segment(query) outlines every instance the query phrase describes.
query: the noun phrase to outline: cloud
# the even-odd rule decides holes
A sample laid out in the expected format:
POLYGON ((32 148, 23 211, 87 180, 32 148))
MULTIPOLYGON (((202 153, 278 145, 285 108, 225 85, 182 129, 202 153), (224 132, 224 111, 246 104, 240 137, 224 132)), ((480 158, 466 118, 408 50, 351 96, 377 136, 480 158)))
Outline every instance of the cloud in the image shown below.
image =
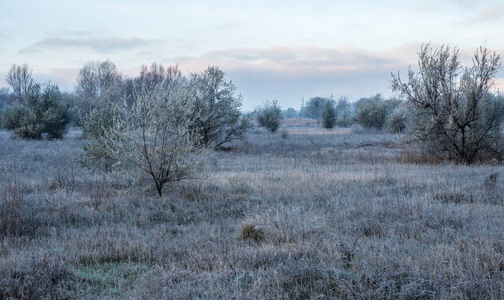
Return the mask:
POLYGON ((72 38, 49 38, 39 41, 20 51, 20 53, 33 53, 45 50, 67 48, 72 48, 91 49, 97 52, 101 52, 101 53, 119 50, 129 50, 149 45, 154 41, 133 37, 130 38, 88 38, 84 39, 72 38))
POLYGON ((416 64, 416 54, 420 48, 420 44, 407 44, 381 52, 375 52, 352 46, 327 48, 307 46, 292 47, 238 48, 207 52, 198 57, 175 57, 173 63, 179 63, 182 70, 189 70, 196 72, 202 71, 211 65, 217 65, 225 72, 228 78, 233 80, 238 90, 244 97, 244 108, 249 110, 265 100, 277 99, 283 107, 299 107, 302 96, 306 99, 315 96, 329 96, 332 92, 335 97, 346 94, 352 100, 378 93, 389 94, 390 74, 398 71, 407 72, 408 66, 416 64))
MULTIPOLYGON (((401 77, 407 76, 408 68, 417 69, 418 53, 421 47, 421 43, 408 43, 381 51, 372 51, 352 46, 328 48, 303 46, 299 47, 237 48, 206 52, 198 57, 181 57, 175 58, 169 63, 178 63, 183 71, 201 72, 209 66, 217 65, 226 73, 226 77, 234 82, 238 91, 244 95, 243 106, 245 110, 251 110, 265 100, 277 99, 283 108, 292 107, 299 109, 302 96, 305 100, 315 96, 322 96, 327 97, 332 93, 335 98, 346 94, 352 102, 361 98, 380 93, 386 97, 393 96, 390 87, 391 73, 400 72, 401 77)), ((464 48, 459 50, 463 64, 469 67, 474 49, 470 48, 464 48)), ((442 45, 431 42, 431 48, 438 49, 442 45)))
POLYGON ((499 4, 501 5, 495 5, 486 9, 487 10, 482 11, 479 16, 476 20, 482 22, 492 21, 501 18, 503 13, 504 13, 504 4, 499 4))
POLYGON ((76 84, 76 79, 79 72, 79 68, 53 68, 48 70, 48 71, 44 73, 34 72, 33 76, 37 81, 44 82, 50 81, 59 85, 60 89, 67 91, 73 91, 76 84))
POLYGON ((178 58, 178 62, 182 64, 192 66, 198 69, 207 65, 217 65, 232 70, 246 69, 253 70, 259 70, 272 73, 281 73, 288 77, 292 77, 296 78, 316 73, 344 73, 359 72, 388 65, 394 64, 397 59, 387 55, 380 53, 371 52, 360 48, 350 46, 334 48, 326 48, 307 46, 300 46, 298 47, 280 47, 258 48, 239 48, 208 52, 202 55, 198 58, 178 58))
POLYGON ((462 24, 467 25, 471 25, 485 23, 493 22, 502 18, 504 13, 504 4, 497 4, 499 5, 494 5, 483 10, 476 16, 471 18, 464 22, 459 22, 462 24))
POLYGON ((435 11, 443 10, 464 9, 473 9, 476 4, 477 6, 477 0, 426 0, 422 1, 419 1, 413 6, 419 9, 430 12, 435 11))

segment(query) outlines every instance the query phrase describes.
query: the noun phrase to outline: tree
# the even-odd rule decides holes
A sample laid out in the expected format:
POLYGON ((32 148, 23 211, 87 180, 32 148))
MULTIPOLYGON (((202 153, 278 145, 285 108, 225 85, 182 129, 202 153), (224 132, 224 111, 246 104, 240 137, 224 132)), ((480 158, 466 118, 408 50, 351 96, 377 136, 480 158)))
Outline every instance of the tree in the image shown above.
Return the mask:
POLYGON ((449 46, 443 46, 439 49, 432 49, 429 44, 424 44, 418 54, 418 72, 409 69, 407 82, 403 82, 400 76, 392 74, 392 90, 405 98, 413 118, 409 133, 414 140, 419 141, 424 145, 428 153, 441 160, 449 160, 470 165, 483 156, 489 156, 501 159, 504 149, 502 143, 501 125, 504 118, 504 103, 502 98, 496 96, 491 93, 495 78, 501 65, 500 56, 484 47, 480 47, 475 51, 473 59, 473 66, 465 68, 461 66, 458 48, 451 50, 449 46))
POLYGON ((393 99, 384 100, 380 94, 375 95, 375 96, 367 98, 361 98, 356 104, 356 119, 359 124, 366 128, 374 128, 380 130, 384 128, 387 122, 389 116, 395 107, 397 107, 400 103, 393 99))
POLYGON ((77 97, 77 108, 84 135, 92 140, 84 147, 85 153, 81 158, 81 163, 85 166, 90 168, 98 166, 106 171, 110 171, 114 160, 98 141, 102 138, 106 130, 111 126, 114 112, 114 107, 123 102, 123 85, 122 76, 118 71, 114 63, 108 60, 103 62, 93 61, 86 63, 80 70, 77 79, 77 86, 75 90, 77 97))
POLYGON ((157 84, 166 91, 175 93, 177 88, 181 86, 185 79, 180 70, 178 65, 166 67, 166 68, 161 64, 153 63, 149 69, 146 65, 142 65, 139 77, 134 79, 136 86, 140 87, 143 86, 148 89, 153 89, 157 84))
POLYGON ((104 140, 105 134, 113 125, 115 111, 117 104, 111 104, 105 108, 99 109, 98 108, 92 109, 83 117, 81 121, 84 133, 90 140, 83 148, 84 152, 80 158, 80 162, 83 167, 90 169, 96 168, 108 172, 112 171, 112 165, 117 162, 117 161, 105 147, 104 140))
POLYGON ((280 126, 280 123, 282 119, 282 114, 281 109, 276 100, 271 101, 273 102, 265 101, 262 107, 256 108, 255 114, 260 127, 264 127, 272 133, 277 131, 280 126))
MULTIPOLYGON (((88 62, 79 70, 79 74, 77 78, 77 85, 75 90, 77 97, 77 105, 82 123, 89 122, 89 114, 94 110, 100 110, 99 114, 105 114, 108 112, 110 118, 109 108, 114 105, 123 101, 123 83, 122 76, 118 71, 114 63, 108 60, 103 62, 93 61, 88 62)), ((87 131, 84 125, 84 135, 89 136, 94 134, 87 131)), ((107 124, 96 124, 92 127, 100 127, 107 124)))
POLYGON ((134 91, 143 87, 149 90, 157 86, 170 93, 175 93, 178 88, 185 88, 187 79, 182 74, 178 66, 179 65, 165 67, 161 64, 154 63, 149 67, 145 65, 142 66, 138 77, 125 79, 123 83, 124 97, 128 106, 132 106, 135 98, 134 91))
POLYGON ((336 125, 342 127, 349 127, 353 122, 354 117, 354 113, 352 109, 352 106, 346 96, 341 96, 343 97, 340 97, 337 103, 335 108, 336 118, 336 125))
POLYGON ((183 90, 179 90, 175 93, 171 93, 160 85, 150 86, 144 85, 134 92, 134 99, 132 108, 115 105, 112 125, 107 129, 102 137, 98 137, 99 143, 103 145, 105 150, 118 162, 115 164, 126 170, 139 170, 148 176, 154 181, 158 195, 162 197, 165 184, 193 177, 201 165, 199 161, 203 154, 202 150, 197 146, 198 138, 195 132, 190 128, 192 120, 188 116, 192 114, 194 110, 192 101, 183 90))
POLYGON ((328 99, 320 97, 312 97, 314 98, 310 98, 306 105, 305 112, 306 116, 316 119, 318 127, 320 123, 325 104, 328 100, 328 99))
POLYGON ((328 102, 327 100, 322 113, 322 119, 323 127, 327 129, 333 129, 336 124, 336 116, 334 104, 334 100, 329 100, 328 102))
POLYGON ((8 72, 6 81, 12 88, 14 93, 20 102, 25 101, 29 94, 32 88, 35 83, 32 77, 32 70, 30 70, 27 64, 20 66, 14 64, 8 72))
POLYGON ((37 139, 41 139, 45 136, 49 139, 61 139, 67 130, 67 126, 70 121, 70 115, 68 109, 68 105, 65 104, 62 94, 57 85, 48 83, 42 88, 40 84, 36 83, 31 85, 31 87, 27 92, 24 101, 19 100, 15 103, 4 108, 2 114, 2 127, 9 130, 13 130, 15 134, 22 138, 37 139))
POLYGON ((9 99, 10 93, 9 89, 5 87, 1 88, 0 89, 0 125, 1 123, 1 114, 4 106, 7 105, 9 99))
POLYGON ((122 76, 118 71, 114 63, 108 60, 103 62, 93 61, 87 63, 80 69, 77 81, 76 93, 83 103, 86 114, 91 108, 104 106, 110 103, 116 103, 121 102, 123 96, 121 92, 122 76))
POLYGON ((407 128, 408 120, 410 117, 407 108, 402 104, 401 104, 395 108, 389 115, 386 125, 389 131, 395 133, 401 133, 407 128))
POLYGON ((289 107, 288 109, 283 112, 283 116, 286 118, 294 118, 298 117, 298 112, 293 108, 289 107))
POLYGON ((210 67, 201 74, 192 74, 189 83, 190 96, 194 101, 194 107, 193 126, 200 138, 200 144, 206 148, 212 147, 217 148, 230 141, 243 138, 245 133, 250 127, 250 121, 248 117, 241 115, 240 109, 242 105, 242 95, 234 95, 236 88, 232 82, 226 82, 224 78, 224 73, 217 67, 210 67))

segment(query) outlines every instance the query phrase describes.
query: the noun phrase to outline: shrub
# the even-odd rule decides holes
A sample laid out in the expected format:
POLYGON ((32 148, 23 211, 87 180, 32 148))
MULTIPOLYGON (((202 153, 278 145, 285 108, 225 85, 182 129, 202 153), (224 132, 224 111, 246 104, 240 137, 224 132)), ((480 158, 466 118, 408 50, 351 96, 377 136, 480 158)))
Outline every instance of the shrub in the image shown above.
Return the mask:
POLYGON ((322 119, 323 127, 329 129, 333 129, 336 124, 336 116, 337 118, 335 111, 334 102, 332 101, 327 101, 324 107, 324 109, 322 113, 322 119))
POLYGON ((104 140, 105 132, 113 126, 114 106, 110 105, 104 107, 91 109, 89 113, 84 116, 81 121, 83 126, 85 136, 91 139, 83 148, 84 152, 81 156, 79 161, 83 167, 90 169, 96 168, 106 172, 110 172, 113 165, 116 161, 105 148, 104 140))
POLYGON ((396 108, 395 108, 390 115, 386 124, 389 131, 395 133, 399 133, 406 129, 409 116, 407 111, 404 107, 400 106, 396 108))
POLYGON ((275 132, 279 129, 281 120, 282 120, 282 116, 281 109, 276 100, 271 101, 273 102, 265 101, 262 107, 256 108, 256 117, 260 127, 264 127, 271 132, 275 132))
POLYGON ((34 258, 28 263, 26 263, 17 269, 11 270, 0 267, 0 299, 67 299, 71 298, 73 292, 78 285, 74 281, 75 277, 72 271, 60 257, 54 256, 49 256, 41 258, 34 258))
POLYGON ((407 101, 412 117, 412 125, 409 131, 413 139, 423 144, 431 155, 440 160, 448 160, 460 163, 470 164, 485 156, 501 159, 504 152, 504 146, 502 138, 501 127, 504 117, 504 99, 491 93, 495 78, 501 65, 500 56, 484 47, 477 49, 474 55, 472 67, 468 68, 461 66, 458 48, 452 50, 447 46, 443 46, 439 49, 432 49, 429 44, 421 46, 418 59, 419 71, 415 72, 409 69, 408 82, 403 82, 399 75, 392 77, 392 89, 407 101))
POLYGON ((265 238, 265 233, 259 224, 256 224, 252 221, 242 225, 241 230, 240 238, 245 241, 249 241, 260 242, 264 240, 265 238))
POLYGON ((19 101, 4 108, 2 114, 2 127, 9 130, 13 130, 16 135, 23 138, 32 139, 41 139, 46 136, 49 139, 61 139, 67 130, 67 126, 70 121, 70 115, 68 105, 63 103, 64 99, 57 85, 47 83, 42 90, 41 84, 33 84, 24 102, 19 101))
POLYGON ((392 100, 384 100, 380 94, 377 94, 376 96, 368 98, 363 98, 359 100, 356 104, 356 119, 359 124, 366 128, 374 128, 378 130, 382 130, 385 126, 389 115, 393 109, 397 106, 399 102, 392 100))

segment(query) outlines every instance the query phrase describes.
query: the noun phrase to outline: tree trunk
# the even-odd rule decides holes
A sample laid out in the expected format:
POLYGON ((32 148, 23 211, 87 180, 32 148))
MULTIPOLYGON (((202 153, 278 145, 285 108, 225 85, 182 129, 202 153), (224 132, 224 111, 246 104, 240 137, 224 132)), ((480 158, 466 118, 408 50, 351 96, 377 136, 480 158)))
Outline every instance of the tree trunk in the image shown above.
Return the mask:
POLYGON ((156 182, 156 187, 158 194, 159 197, 162 197, 163 195, 162 191, 163 185, 161 182, 156 181, 155 184, 156 182))

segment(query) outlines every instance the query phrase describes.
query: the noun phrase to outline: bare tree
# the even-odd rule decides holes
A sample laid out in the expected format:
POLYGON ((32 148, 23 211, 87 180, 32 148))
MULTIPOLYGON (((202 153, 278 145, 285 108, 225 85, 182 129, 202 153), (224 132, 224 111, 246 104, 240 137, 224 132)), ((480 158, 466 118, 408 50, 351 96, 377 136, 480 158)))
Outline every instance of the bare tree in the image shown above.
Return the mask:
POLYGON ((480 47, 474 52, 473 66, 469 68, 463 68, 460 63, 459 50, 455 47, 452 51, 449 46, 443 46, 439 49, 432 49, 428 43, 420 49, 418 63, 419 69, 418 73, 409 68, 407 83, 402 81, 399 75, 392 74, 392 90, 405 99, 413 116, 412 124, 409 132, 414 139, 423 143, 429 153, 441 160, 446 159, 467 164, 473 163, 482 156, 489 155, 501 159, 503 151, 502 138, 500 127, 504 117, 504 106, 503 99, 492 94, 491 90, 500 65, 500 56, 484 47, 480 47))
POLYGON ((122 78, 115 65, 115 64, 108 60, 107 61, 101 62, 93 61, 89 62, 80 69, 77 79, 77 83, 76 92, 79 97, 85 106, 101 106, 106 103, 119 102, 122 98, 121 88, 122 78))
POLYGON ((176 88, 181 86, 185 79, 180 70, 178 65, 165 67, 161 64, 153 63, 149 69, 146 65, 142 65, 139 77, 134 79, 135 85, 139 87, 143 85, 148 89, 154 88, 154 86, 159 85, 164 89, 171 92, 175 92, 176 88))
POLYGON ((30 91, 34 84, 34 80, 32 78, 32 69, 31 71, 26 63, 20 66, 14 64, 8 72, 6 81, 12 88, 14 93, 20 102, 24 102, 29 95, 30 91))

